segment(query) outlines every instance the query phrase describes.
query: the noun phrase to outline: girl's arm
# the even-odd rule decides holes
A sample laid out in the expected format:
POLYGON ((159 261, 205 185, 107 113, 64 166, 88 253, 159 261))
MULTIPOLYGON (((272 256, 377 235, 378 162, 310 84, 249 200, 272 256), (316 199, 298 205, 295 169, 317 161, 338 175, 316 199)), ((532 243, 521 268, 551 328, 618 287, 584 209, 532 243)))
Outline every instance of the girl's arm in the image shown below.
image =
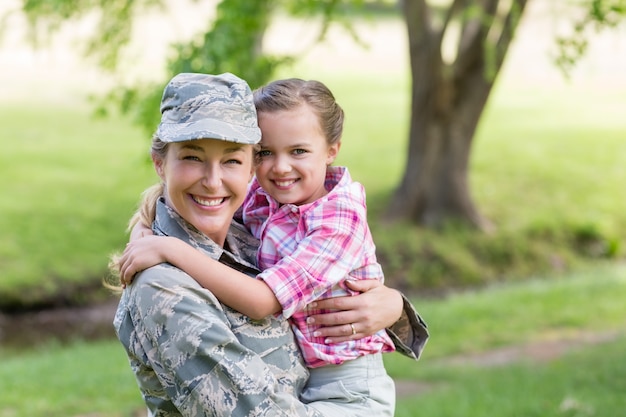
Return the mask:
POLYGON ((131 242, 142 237, 146 236, 153 235, 152 229, 141 222, 137 222, 133 227, 130 234, 129 239, 131 242))
MULTIPOLYGON (((134 274, 142 270, 163 262, 168 262, 180 267, 184 265, 183 270, 204 286, 203 281, 212 281, 212 277, 218 277, 218 285, 222 280, 229 294, 218 295, 219 287, 214 290, 207 286, 223 303, 252 318, 259 319, 280 311, 280 306, 273 293, 263 281, 252 278, 212 259, 177 238, 147 235, 141 238, 137 237, 129 243, 121 259, 121 278, 129 284, 134 274), (261 311, 263 303, 267 304, 269 298, 271 307, 265 307, 266 311, 261 311)), ((371 335, 396 321, 402 308, 402 301, 397 299, 399 293, 380 284, 378 280, 369 280, 355 282, 353 289, 364 293, 350 297, 343 297, 317 301, 320 308, 337 309, 336 313, 329 313, 314 316, 317 324, 325 326, 319 330, 334 343, 371 335), (346 335, 346 329, 352 329, 348 324, 353 324, 357 331, 356 335, 346 335)))
POLYGON ((212 292, 221 302, 253 319, 260 319, 281 311, 281 307, 272 291, 265 282, 249 276, 227 266, 211 258, 179 239, 173 237, 157 236, 147 236, 130 241, 120 260, 120 273, 123 283, 130 283, 134 274, 147 268, 163 262, 167 262, 181 269, 195 279, 198 283, 212 292))

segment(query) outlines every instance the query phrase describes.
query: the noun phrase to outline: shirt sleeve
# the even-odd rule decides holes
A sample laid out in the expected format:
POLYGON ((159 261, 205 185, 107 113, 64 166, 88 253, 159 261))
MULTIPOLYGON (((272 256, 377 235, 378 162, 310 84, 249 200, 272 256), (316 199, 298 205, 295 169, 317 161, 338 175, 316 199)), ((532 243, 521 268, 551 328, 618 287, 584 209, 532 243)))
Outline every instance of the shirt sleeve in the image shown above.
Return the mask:
MULTIPOLYGON (((129 288, 135 293, 135 310, 133 324, 145 358, 146 366, 154 370, 169 399, 183 416, 195 417, 204 416, 246 416, 263 409, 263 415, 290 416, 305 416, 311 413, 292 393, 281 389, 274 373, 254 350, 242 344, 237 338, 222 306, 212 294, 191 280, 179 279, 185 274, 173 268, 155 267, 143 272, 129 288)), ((160 410, 152 410, 157 416, 160 410)), ((254 344, 251 339, 247 345, 254 344)))
POLYGON ((242 222, 254 237, 260 238, 261 231, 265 222, 268 218, 270 214, 270 204, 266 195, 255 177, 249 187, 244 201, 238 211, 241 222, 242 222))
MULTIPOLYGON (((319 207, 309 211, 304 219, 306 231, 293 253, 282 258, 278 263, 262 272, 258 277, 264 280, 273 291, 282 307, 282 316, 288 318, 311 302, 317 299, 340 282, 345 280, 350 272, 364 263, 368 229, 364 212, 348 202, 340 199, 326 201, 319 207)), ((375 272, 370 278, 382 279, 382 269, 376 264, 375 272)))
POLYGON ((403 313, 399 320, 386 330, 393 342, 398 352, 410 358, 418 360, 425 346, 429 336, 427 325, 419 315, 414 307, 404 294, 402 294, 403 302, 403 313))

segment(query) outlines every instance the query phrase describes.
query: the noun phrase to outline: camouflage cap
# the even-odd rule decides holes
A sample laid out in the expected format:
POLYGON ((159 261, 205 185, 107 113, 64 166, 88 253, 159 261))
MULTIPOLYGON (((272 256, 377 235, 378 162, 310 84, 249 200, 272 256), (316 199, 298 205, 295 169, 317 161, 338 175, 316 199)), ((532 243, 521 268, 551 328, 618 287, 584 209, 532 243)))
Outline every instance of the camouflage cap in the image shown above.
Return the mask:
POLYGON ((157 129, 157 135, 163 142, 177 142, 200 139, 216 139, 245 144, 257 144, 260 140, 261 136, 251 90, 245 81, 229 73, 214 75, 194 73, 182 73, 175 76, 165 88, 161 103, 162 120, 157 129))

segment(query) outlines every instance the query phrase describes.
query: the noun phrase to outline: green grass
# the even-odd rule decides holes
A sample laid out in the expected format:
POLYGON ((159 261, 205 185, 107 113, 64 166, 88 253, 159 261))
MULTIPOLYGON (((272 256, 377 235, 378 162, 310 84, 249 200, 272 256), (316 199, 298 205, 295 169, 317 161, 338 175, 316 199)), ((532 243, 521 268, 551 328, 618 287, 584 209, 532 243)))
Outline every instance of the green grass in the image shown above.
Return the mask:
MULTIPOLYGON (((626 363, 623 346, 626 341, 626 302, 626 265, 608 264, 560 279, 540 279, 519 283, 499 285, 480 290, 464 292, 438 299, 415 298, 414 303, 429 325, 431 337, 421 360, 414 362, 398 354, 385 355, 388 372, 398 381, 414 381, 427 388, 425 392, 399 398, 396 416, 468 417, 499 416, 615 416, 625 408, 626 400, 624 396, 626 363), (530 356, 497 366, 458 364, 449 358, 482 353, 505 347, 520 346, 557 340, 571 340, 572 346, 566 355, 550 361, 537 361, 530 356), (576 345, 580 334, 616 333, 617 338, 597 345, 576 345)), ((14 351, 0 350, 0 417, 77 416, 128 416, 144 407, 121 345, 116 341, 89 343, 77 341, 66 346, 50 344, 33 349, 14 351)))
POLYGON ((472 182, 476 197, 487 215, 498 220, 500 226, 510 229, 521 229, 538 222, 593 223, 606 232, 624 225, 621 204, 616 204, 626 179, 624 136, 626 121, 619 116, 620 103, 626 99, 626 91, 592 91, 569 88, 551 89, 543 91, 509 88, 497 91, 489 105, 479 130, 472 165, 472 182), (507 187, 501 187, 500 181, 506 182, 507 187))
MULTIPOLYGON (((494 286, 483 290, 459 293, 440 300, 418 300, 415 304, 429 324, 431 337, 421 361, 414 363, 398 355, 388 355, 385 362, 388 370, 398 381, 417 381, 425 392, 399 399, 396 416, 469 417, 498 416, 574 417, 619 415, 626 405, 624 373, 626 369, 624 346, 626 339, 626 306, 623 301, 626 294, 626 265, 606 265, 557 280, 544 278, 527 282, 494 286), (458 358, 513 346, 542 346, 544 342, 556 341, 572 344, 565 355, 550 361, 539 360, 529 354, 504 365, 493 366, 449 361, 450 356, 458 358), (616 339, 600 344, 578 345, 577 340, 585 340, 589 335, 616 334, 616 339)), ((547 347, 534 349, 544 354, 547 347)))
POLYGON ((626 381, 623 377, 626 367, 624 356, 624 345, 626 337, 622 336, 618 340, 596 346, 580 348, 552 362, 538 363, 529 360, 511 365, 493 368, 476 366, 452 367, 426 367, 423 382, 430 386, 427 391, 411 399, 399 399, 395 417, 410 417, 418 415, 428 417, 482 417, 487 416, 528 417, 570 417, 619 416, 626 406, 626 397, 622 394, 626 388, 626 381))
POLYGON ((597 266, 577 273, 559 278, 541 277, 521 283, 492 285, 485 291, 467 291, 447 296, 444 301, 421 299, 417 305, 434 333, 441 337, 434 337, 426 354, 427 358, 482 351, 486 349, 524 342, 530 342, 575 336, 583 329, 614 330, 626 327, 624 318, 626 293, 626 265, 615 265, 597 266))
POLYGON ((143 403, 121 345, 116 342, 83 343, 78 341, 70 346, 44 345, 34 350, 20 353, 5 353, 0 368, 0 417, 31 417, 40 416, 61 417, 85 415, 130 416, 132 411, 141 408, 143 403))
MULTIPOLYGON (((626 294, 626 266, 611 264, 557 279, 544 277, 516 284, 494 285, 485 290, 465 292, 448 296, 443 300, 421 300, 415 303, 429 323, 431 338, 421 361, 415 364, 397 355, 388 356, 386 363, 389 372, 400 380, 419 381, 426 391, 412 398, 401 398, 398 403, 396 417, 417 415, 443 417, 521 416, 554 417, 612 416, 625 408, 626 398, 620 394, 625 388, 623 375, 626 365, 623 346, 626 341, 625 305, 623 301, 626 294), (538 360, 530 355, 501 366, 462 364, 451 362, 447 358, 481 353, 513 346, 542 346, 542 342, 569 341, 571 348, 566 355, 551 361, 538 360), (578 346, 576 341, 607 332, 621 335, 615 340, 597 345, 578 346)), ((545 348, 534 348, 545 354, 545 348)))
POLYGON ((1 178, 3 194, 0 200, 0 227, 4 231, 0 240, 0 262, 3 272, 0 287, 3 305, 38 303, 62 294, 75 286, 92 288, 98 286, 106 267, 108 253, 123 245, 125 226, 138 200, 139 193, 156 179, 147 162, 148 141, 141 133, 120 120, 97 120, 92 118, 87 109, 75 107, 45 107, 0 105, 0 117, 4 133, 11 141, 0 154, 1 178))

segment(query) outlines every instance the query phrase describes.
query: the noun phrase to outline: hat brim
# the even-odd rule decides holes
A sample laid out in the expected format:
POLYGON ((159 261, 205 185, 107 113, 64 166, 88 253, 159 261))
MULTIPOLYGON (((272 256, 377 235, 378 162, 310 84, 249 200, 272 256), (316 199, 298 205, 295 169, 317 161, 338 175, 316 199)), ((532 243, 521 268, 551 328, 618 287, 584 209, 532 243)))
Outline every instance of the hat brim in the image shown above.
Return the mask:
POLYGON ((256 144, 261 140, 261 135, 258 128, 253 128, 240 126, 213 119, 206 118, 198 121, 186 123, 160 123, 157 129, 157 135, 159 139, 165 142, 180 142, 192 140, 207 139, 215 139, 244 144, 256 144))

